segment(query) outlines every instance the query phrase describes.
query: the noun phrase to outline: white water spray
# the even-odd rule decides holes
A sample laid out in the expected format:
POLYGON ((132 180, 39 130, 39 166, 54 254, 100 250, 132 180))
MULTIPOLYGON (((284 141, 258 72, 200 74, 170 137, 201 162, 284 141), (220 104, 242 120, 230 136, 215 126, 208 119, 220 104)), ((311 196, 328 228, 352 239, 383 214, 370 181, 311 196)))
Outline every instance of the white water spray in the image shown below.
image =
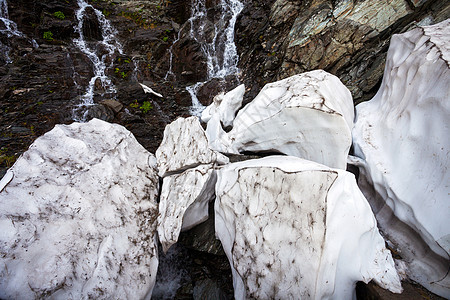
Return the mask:
MULTIPOLYGON (((0 33, 5 35, 9 38, 14 36, 26 38, 26 37, 23 33, 19 31, 16 23, 9 19, 9 14, 7 2, 6 0, 0 0, 0 22, 3 23, 3 28, 0 28, 0 33)), ((6 45, 0 42, 0 51, 5 58, 7 64, 13 62, 9 56, 10 48, 6 45)), ((34 39, 29 40, 35 49, 39 46, 34 39)))
POLYGON ((74 45, 87 56, 93 65, 93 76, 90 80, 85 92, 81 97, 81 103, 73 110, 73 119, 76 121, 86 121, 86 116, 87 112, 84 108, 94 105, 94 94, 97 80, 99 81, 103 91, 101 95, 109 94, 115 96, 117 92, 114 84, 105 72, 108 68, 112 66, 113 58, 116 53, 122 54, 122 46, 116 37, 117 32, 103 14, 103 13, 87 3, 83 0, 78 0, 78 4, 79 8, 76 12, 77 24, 74 28, 75 32, 79 34, 78 38, 74 39, 74 45), (84 19, 88 8, 93 10, 101 28, 102 40, 93 42, 87 42, 83 32, 84 19), (98 49, 102 49, 102 54, 98 54, 98 49))
POLYGON ((192 106, 190 107, 190 111, 191 115, 196 116, 201 116, 202 111, 206 108, 205 107, 198 99, 197 94, 198 91, 207 81, 203 82, 198 82, 195 84, 191 86, 186 87, 186 89, 190 95, 192 100, 192 106))

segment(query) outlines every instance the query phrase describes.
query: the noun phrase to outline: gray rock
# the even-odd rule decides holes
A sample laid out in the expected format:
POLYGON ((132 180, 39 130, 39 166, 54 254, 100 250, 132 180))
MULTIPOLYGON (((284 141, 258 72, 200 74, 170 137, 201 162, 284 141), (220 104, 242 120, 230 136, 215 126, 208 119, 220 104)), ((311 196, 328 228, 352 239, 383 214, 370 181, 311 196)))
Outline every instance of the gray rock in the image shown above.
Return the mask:
POLYGON ((385 1, 375 0, 351 1, 347 0, 335 1, 328 0, 310 1, 274 0, 253 0, 247 2, 236 26, 236 41, 240 58, 239 66, 242 70, 244 84, 252 89, 244 98, 244 104, 256 96, 257 92, 267 83, 282 79, 300 73, 316 69, 323 69, 339 77, 351 92, 356 103, 370 99, 375 93, 381 81, 388 44, 393 33, 400 33, 425 19, 432 20, 434 24, 450 17, 450 2, 446 1, 406 0, 385 1))
POLYGON ((95 105, 88 108, 87 111, 86 119, 89 120, 96 118, 107 122, 111 122, 114 118, 114 112, 109 106, 101 105, 95 105))
POLYGON ((216 255, 225 255, 220 240, 216 239, 215 232, 215 224, 214 214, 210 212, 208 220, 185 232, 182 232, 179 239, 179 242, 191 249, 202 252, 205 252, 216 255))
POLYGON ((220 288, 216 282, 210 279, 207 278, 202 280, 196 282, 196 283, 193 290, 193 298, 196 299, 207 299, 226 300, 228 299, 227 294, 220 288))
POLYGON ((110 108, 116 113, 118 113, 122 110, 123 106, 119 101, 112 99, 107 99, 103 101, 102 100, 101 104, 110 108))

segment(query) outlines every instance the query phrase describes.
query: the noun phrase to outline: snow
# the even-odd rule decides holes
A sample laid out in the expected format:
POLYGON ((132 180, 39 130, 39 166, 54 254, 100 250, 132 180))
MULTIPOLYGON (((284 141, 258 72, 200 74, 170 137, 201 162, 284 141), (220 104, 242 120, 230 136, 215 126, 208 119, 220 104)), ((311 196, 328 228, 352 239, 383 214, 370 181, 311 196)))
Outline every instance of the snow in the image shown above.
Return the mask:
POLYGON ((450 19, 439 24, 416 29, 403 34, 393 36, 388 53, 384 77, 379 91, 371 101, 359 104, 356 108, 356 122, 353 130, 355 154, 363 160, 360 164, 361 176, 361 188, 371 202, 380 225, 391 241, 398 246, 407 265, 407 275, 431 291, 445 297, 450 297, 450 277, 448 273, 450 249, 450 210, 448 206, 450 174, 448 170, 450 143, 449 117, 450 113, 449 54, 450 19))
POLYGON ((158 225, 158 229, 159 239, 165 252, 177 241, 181 230, 187 230, 208 219, 208 203, 214 199, 214 188, 216 180, 216 176, 212 165, 202 165, 196 168, 187 170, 180 174, 171 175, 164 178, 162 188, 159 206, 158 225))
POLYGON ((13 170, 8 169, 6 173, 2 179, 0 181, 0 192, 4 190, 3 189, 10 183, 14 176, 13 170))
POLYGON ((154 91, 154 90, 147 86, 143 84, 139 83, 142 88, 143 88, 144 92, 144 93, 148 93, 158 96, 158 97, 163 98, 163 94, 162 96, 161 94, 154 91))
POLYGON ((164 177, 176 173, 182 172, 187 169, 196 167, 202 164, 211 164, 215 163, 222 164, 228 163, 228 158, 221 154, 209 148, 205 132, 201 126, 198 117, 191 117, 187 118, 179 118, 165 127, 163 140, 156 152, 156 156, 159 170, 159 176, 164 177))
POLYGON ((254 298, 259 299, 319 299, 323 298, 350 299, 354 294, 354 288, 357 281, 368 282, 372 279, 385 288, 397 293, 402 291, 400 281, 390 253, 384 246, 384 241, 378 231, 376 221, 368 203, 358 188, 353 175, 340 169, 333 169, 317 163, 294 157, 282 156, 271 156, 266 158, 234 163, 221 167, 218 171, 215 208, 216 220, 216 234, 221 241, 231 265, 236 299, 254 298))
POLYGON ((207 107, 202 113, 201 120, 206 123, 209 121, 214 114, 219 114, 219 118, 222 123, 225 127, 232 126, 236 113, 242 105, 243 97, 245 91, 245 87, 243 83, 231 91, 225 94, 221 93, 217 95, 213 98, 213 103, 207 107))
POLYGON ((155 158, 138 143, 131 133, 121 126, 94 119, 87 124, 59 125, 35 141, 10 169, 15 175, 0 193, 0 298, 29 299, 47 297, 58 299, 89 298, 111 298, 124 299, 149 298, 155 281, 157 266, 156 228, 158 181, 155 158))
POLYGON ((239 111, 233 123, 233 129, 227 134, 213 122, 208 136, 212 149, 235 154, 246 151, 259 152, 278 152, 311 160, 333 167, 345 169, 347 157, 351 144, 351 131, 354 115, 352 98, 350 92, 340 81, 337 77, 321 70, 316 70, 287 78, 283 80, 266 85, 252 102, 239 111))

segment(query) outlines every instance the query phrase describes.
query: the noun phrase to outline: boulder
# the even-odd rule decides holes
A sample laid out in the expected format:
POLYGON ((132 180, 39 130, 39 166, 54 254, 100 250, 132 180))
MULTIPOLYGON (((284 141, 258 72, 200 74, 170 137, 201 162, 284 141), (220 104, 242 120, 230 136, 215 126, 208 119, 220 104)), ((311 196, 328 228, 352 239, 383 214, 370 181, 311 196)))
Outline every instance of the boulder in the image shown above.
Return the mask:
POLYGON ((211 164, 216 163, 221 164, 228 163, 228 158, 218 152, 211 150, 208 146, 208 141, 197 117, 191 117, 187 118, 179 118, 165 127, 163 140, 156 152, 156 156, 159 170, 159 176, 164 177, 171 174, 182 172, 187 169, 196 167, 202 164, 211 164))
POLYGON ((449 64, 450 54, 450 20, 431 26, 426 26, 392 37, 382 84, 377 94, 371 101, 359 104, 356 111, 356 123, 353 131, 355 155, 360 158, 360 181, 363 191, 371 202, 374 211, 381 227, 388 237, 399 248, 402 257, 407 264, 407 273, 409 277, 433 292, 447 298, 450 297, 450 277, 448 271, 450 267, 450 235, 448 202, 450 191, 448 183, 450 176, 448 168, 450 145, 450 130, 448 124, 450 109, 448 80, 450 76, 449 64))
POLYGON ((222 139, 221 143, 226 146, 215 148, 218 150, 233 153, 248 151, 257 152, 278 152, 307 159, 321 163, 331 167, 345 169, 347 157, 351 144, 351 131, 354 115, 352 98, 350 93, 338 78, 322 70, 317 70, 298 75, 276 82, 268 84, 264 87, 255 99, 239 111, 233 123, 233 128, 227 135, 211 123, 216 132, 210 140, 211 145, 217 144, 217 140, 222 139))
POLYGON ((245 86, 242 84, 237 87, 231 91, 225 94, 221 93, 217 95, 213 98, 213 103, 207 107, 202 113, 201 118, 202 121, 207 123, 216 112, 220 116, 220 120, 225 127, 232 126, 236 113, 242 104, 243 97, 245 90, 245 86))
POLYGON ((385 247, 385 243, 377 228, 377 224, 369 205, 360 191, 352 174, 339 169, 332 169, 320 164, 294 157, 273 156, 264 158, 226 165, 218 171, 215 208, 216 218, 216 233, 221 241, 231 265, 236 299, 320 299, 324 298, 341 299, 350 299, 354 296, 356 282, 373 280, 383 287, 397 293, 403 290, 390 253, 385 247))
POLYGON ((121 126, 94 119, 87 124, 57 125, 53 130, 38 138, 10 169, 14 176, 9 178, 0 194, 0 298, 32 299, 37 298, 55 298, 59 299, 80 298, 149 298, 154 284, 158 265, 156 237, 158 180, 155 157, 139 145, 131 133, 121 126))
POLYGON ((208 204, 210 200, 214 199, 214 188, 216 180, 216 176, 212 165, 201 165, 196 168, 187 170, 180 174, 176 174, 164 177, 160 199, 158 221, 158 229, 159 239, 163 247, 164 252, 167 252, 170 246, 177 242, 181 230, 187 230, 208 219, 208 204))
POLYGON ((119 113, 123 108, 123 103, 122 105, 119 101, 112 99, 106 99, 101 102, 101 104, 110 108, 115 112, 113 113, 119 113))

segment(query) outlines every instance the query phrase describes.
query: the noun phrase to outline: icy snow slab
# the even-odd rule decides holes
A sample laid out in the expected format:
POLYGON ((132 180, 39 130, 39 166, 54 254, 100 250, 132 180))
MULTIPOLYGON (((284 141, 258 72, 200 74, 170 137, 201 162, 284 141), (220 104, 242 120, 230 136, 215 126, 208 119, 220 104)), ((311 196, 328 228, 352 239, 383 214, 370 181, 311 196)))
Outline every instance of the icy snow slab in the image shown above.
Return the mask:
POLYGON ((225 94, 221 93, 217 95, 213 98, 213 102, 202 112, 201 119, 203 122, 207 123, 211 118, 214 114, 218 114, 220 120, 225 127, 232 126, 236 113, 242 105, 243 98, 245 91, 245 86, 246 85, 242 84, 237 87, 231 91, 225 94))
POLYGON ((218 170, 216 189, 215 216, 216 235, 220 239, 232 267, 234 289, 236 299, 352 299, 357 281, 368 282, 373 279, 381 286, 397 293, 403 290, 390 253, 385 247, 384 241, 378 231, 376 222, 369 205, 360 191, 352 174, 340 169, 332 169, 320 164, 299 158, 286 156, 272 156, 266 158, 230 164, 218 170))
POLYGON ((159 205, 158 228, 159 239, 165 252, 177 241, 181 230, 187 230, 207 220, 208 218, 208 204, 214 197, 216 179, 216 175, 212 165, 202 165, 194 169, 189 169, 180 174, 177 174, 164 177, 159 205))
MULTIPOLYGON (((239 111, 233 123, 233 129, 226 136, 222 131, 214 135, 225 144, 225 148, 219 146, 217 150, 235 153, 247 151, 260 152, 278 152, 318 162, 331 167, 345 169, 347 157, 351 144, 351 129, 353 124, 354 110, 351 94, 338 78, 322 70, 316 70, 287 78, 283 80, 266 85, 252 102, 239 111), (227 149, 228 144, 232 145, 227 149)), ((213 146, 217 142, 213 137, 210 141, 213 146)))
POLYGON ((449 196, 450 173, 449 169, 450 135, 449 123, 450 111, 450 71, 449 67, 450 43, 450 19, 439 24, 420 28, 392 37, 381 87, 373 99, 357 106, 357 120, 353 131, 355 154, 362 159, 360 180, 364 192, 371 203, 381 227, 391 241, 398 246, 408 267, 407 273, 410 278, 443 297, 450 298, 450 276, 448 272, 450 268, 450 219, 449 196))
POLYGON ((220 153, 214 151, 209 148, 205 132, 201 126, 198 117, 190 117, 188 118, 179 118, 166 126, 161 144, 157 150, 156 155, 159 171, 159 176, 164 177, 176 173, 182 172, 187 169, 196 167, 202 164, 211 164, 213 163, 224 164, 229 162, 228 158, 220 153))
POLYGON ((72 299, 104 298, 123 299, 150 298, 158 267, 157 248, 155 243, 156 231, 158 180, 155 157, 141 146, 130 132, 123 127, 94 119, 88 123, 55 126, 53 130, 38 138, 10 169, 15 175, 0 193, 0 299, 32 299, 39 298, 72 299))

